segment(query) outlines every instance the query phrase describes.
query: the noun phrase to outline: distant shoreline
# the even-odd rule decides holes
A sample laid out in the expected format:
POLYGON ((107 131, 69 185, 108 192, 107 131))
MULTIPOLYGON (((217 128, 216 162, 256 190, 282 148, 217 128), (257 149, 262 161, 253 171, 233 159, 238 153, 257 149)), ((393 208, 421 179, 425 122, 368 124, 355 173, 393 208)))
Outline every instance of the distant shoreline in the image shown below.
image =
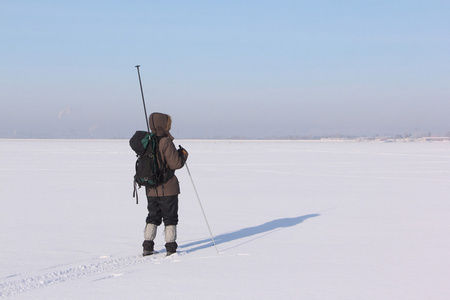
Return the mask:
MULTIPOLYGON (((318 142, 450 142, 450 137, 439 137, 434 137, 406 138, 374 137, 366 137, 344 138, 329 138, 325 137, 319 138, 253 138, 255 139, 247 138, 176 138, 175 140, 204 141, 234 141, 241 142, 250 141, 248 142, 281 141, 318 142)), ((108 141, 129 140, 126 138, 0 138, 0 141, 21 141, 19 140, 28 141, 36 140, 40 141, 44 140, 63 141, 69 140, 80 141, 108 141)))

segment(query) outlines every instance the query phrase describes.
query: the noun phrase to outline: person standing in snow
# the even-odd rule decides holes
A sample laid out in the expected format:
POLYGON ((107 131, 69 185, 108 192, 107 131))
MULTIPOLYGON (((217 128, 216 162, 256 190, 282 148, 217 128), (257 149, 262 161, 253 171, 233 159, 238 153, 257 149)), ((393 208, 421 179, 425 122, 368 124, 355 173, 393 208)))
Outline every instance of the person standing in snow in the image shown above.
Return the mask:
POLYGON ((148 215, 146 219, 146 225, 144 233, 143 254, 145 256, 154 254, 154 240, 156 236, 158 226, 163 222, 165 227, 165 247, 167 252, 167 256, 174 254, 178 246, 176 242, 177 235, 178 213, 178 196, 180 193, 179 183, 174 171, 183 167, 187 159, 188 155, 187 151, 181 147, 177 150, 173 142, 173 138, 170 132, 172 121, 170 115, 159 113, 152 113, 149 118, 150 126, 151 131, 159 138, 159 151, 162 162, 162 164, 166 166, 169 171, 169 180, 163 184, 153 188, 146 188, 148 204, 148 215))

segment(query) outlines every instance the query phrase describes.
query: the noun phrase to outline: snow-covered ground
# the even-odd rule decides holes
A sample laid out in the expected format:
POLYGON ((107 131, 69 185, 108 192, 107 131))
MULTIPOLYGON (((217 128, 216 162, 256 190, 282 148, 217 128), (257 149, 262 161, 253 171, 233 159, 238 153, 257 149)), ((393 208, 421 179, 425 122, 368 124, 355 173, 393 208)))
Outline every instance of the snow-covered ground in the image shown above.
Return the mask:
MULTIPOLYGON (((190 151, 188 164, 220 253, 216 253, 186 169, 177 171, 182 191, 180 196, 179 253, 175 256, 140 257, 146 213, 146 203, 142 189, 138 206, 131 196, 135 157, 126 140, 0 140, 0 297, 15 299, 450 299, 450 143, 382 143, 279 141, 174 141, 190 151)), ((158 231, 156 249, 164 250, 163 230, 158 231)))

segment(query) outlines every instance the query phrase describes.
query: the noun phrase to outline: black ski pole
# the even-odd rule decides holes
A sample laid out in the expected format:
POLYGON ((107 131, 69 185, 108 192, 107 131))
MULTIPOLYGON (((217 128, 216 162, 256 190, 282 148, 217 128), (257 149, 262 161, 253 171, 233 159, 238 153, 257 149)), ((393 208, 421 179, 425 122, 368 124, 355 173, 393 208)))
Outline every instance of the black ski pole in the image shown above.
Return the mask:
POLYGON ((140 65, 136 65, 135 67, 137 68, 138 75, 140 86, 141 93, 144 109, 146 121, 148 132, 150 133, 149 121, 148 119, 146 107, 142 85, 140 73, 139 69, 140 65))
MULTIPOLYGON (((147 127, 148 132, 150 135, 150 130, 148 117, 147 114, 146 105, 145 103, 143 89, 141 80, 140 71, 139 69, 140 65, 136 65, 135 67, 137 68, 138 75, 140 87, 143 104, 145 116, 147 127)), ((134 191, 136 194, 136 204, 138 204, 138 196, 136 188, 136 183, 134 180, 134 191)), ((134 194, 133 195, 134 197, 134 194)))

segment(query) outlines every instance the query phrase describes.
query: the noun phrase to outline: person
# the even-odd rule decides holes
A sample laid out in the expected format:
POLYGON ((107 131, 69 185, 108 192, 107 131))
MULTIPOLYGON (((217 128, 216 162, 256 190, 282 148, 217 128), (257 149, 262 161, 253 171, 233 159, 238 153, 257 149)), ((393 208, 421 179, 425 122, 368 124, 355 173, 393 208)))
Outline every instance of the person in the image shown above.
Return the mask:
POLYGON ((173 138, 170 132, 172 120, 169 115, 161 113, 152 113, 149 118, 150 129, 159 139, 159 155, 158 159, 160 164, 167 169, 167 174, 168 181, 154 188, 146 188, 148 215, 146 219, 146 226, 144 232, 143 253, 144 256, 155 254, 154 245, 154 240, 156 236, 158 226, 164 222, 165 229, 164 233, 165 237, 165 241, 166 255, 169 256, 175 253, 178 246, 176 242, 177 235, 178 213, 178 196, 180 193, 179 183, 174 171, 183 167, 188 156, 188 152, 181 147, 177 150, 173 142, 173 138))

